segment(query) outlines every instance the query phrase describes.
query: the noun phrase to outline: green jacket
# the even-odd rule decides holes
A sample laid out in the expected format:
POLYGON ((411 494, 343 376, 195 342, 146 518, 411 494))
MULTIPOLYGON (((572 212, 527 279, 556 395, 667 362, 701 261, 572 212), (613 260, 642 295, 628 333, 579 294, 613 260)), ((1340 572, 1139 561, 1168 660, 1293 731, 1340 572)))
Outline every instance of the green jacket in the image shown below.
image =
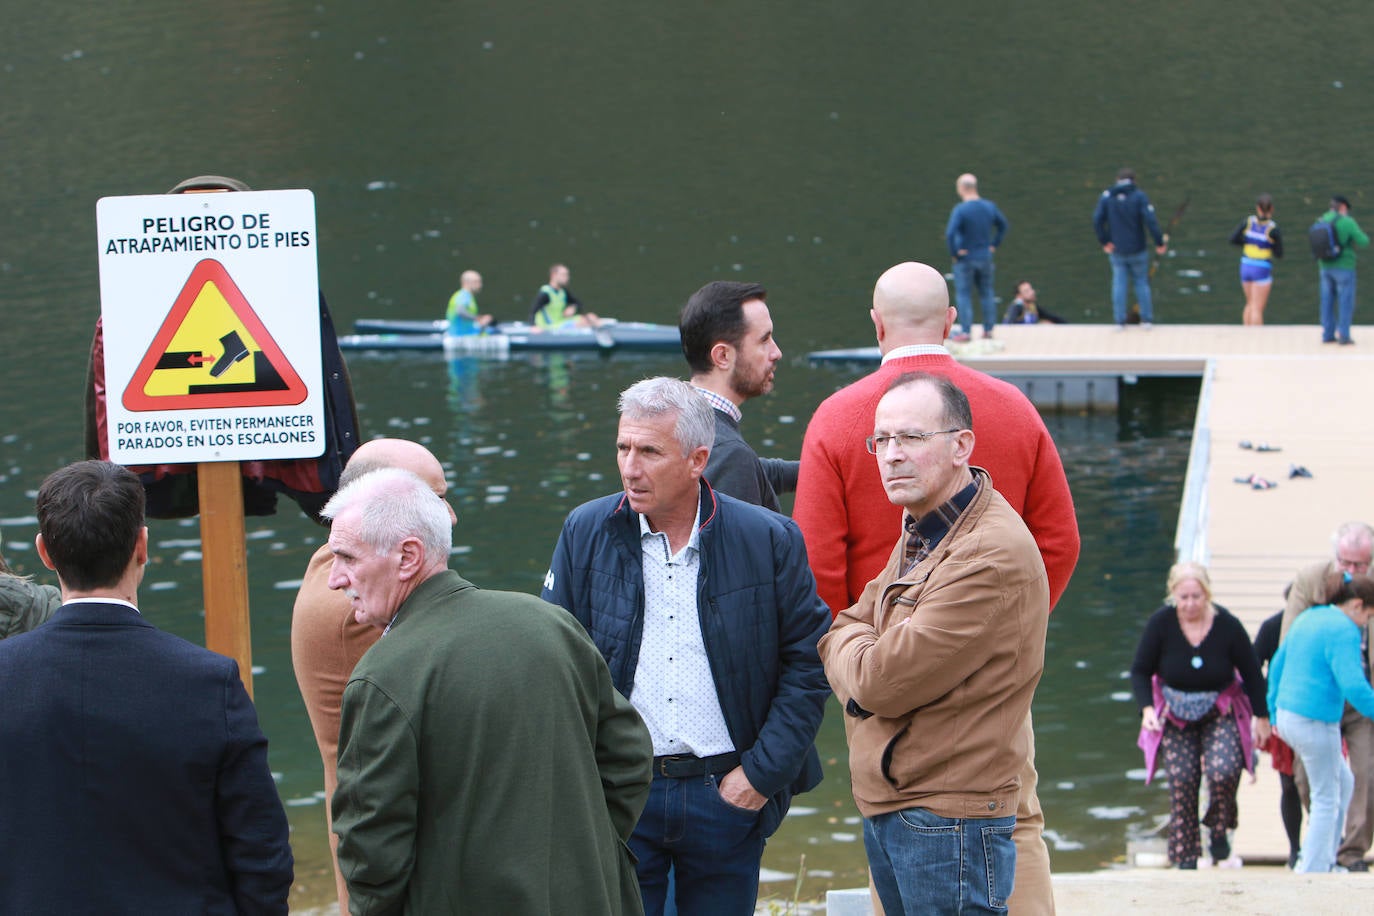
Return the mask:
POLYGON ((0 639, 32 630, 48 620, 62 603, 61 595, 58 589, 52 586, 37 584, 24 577, 5 574, 0 574, 0 639))
POLYGON ((648 797, 653 752, 647 730, 630 703, 615 690, 600 652, 570 614, 529 595, 480 590, 450 570, 424 581, 401 606, 392 628, 359 662, 343 694, 337 790, 333 802, 334 831, 339 835, 339 865, 348 884, 352 914, 641 914, 642 910, 634 863, 626 842, 648 797))
POLYGON ((555 289, 549 283, 541 286, 540 293, 547 297, 547 301, 543 306, 536 309, 534 316, 534 323, 537 327, 550 328, 557 327, 570 319, 564 314, 568 304, 568 294, 566 289, 555 289))
POLYGON ((1320 269, 1354 269, 1356 264, 1356 255, 1355 248, 1365 248, 1371 243, 1369 237, 1360 227, 1353 217, 1348 215, 1342 216, 1338 215, 1335 210, 1329 210, 1320 218, 1325 221, 1335 221, 1335 233, 1342 250, 1336 258, 1319 260, 1320 269))

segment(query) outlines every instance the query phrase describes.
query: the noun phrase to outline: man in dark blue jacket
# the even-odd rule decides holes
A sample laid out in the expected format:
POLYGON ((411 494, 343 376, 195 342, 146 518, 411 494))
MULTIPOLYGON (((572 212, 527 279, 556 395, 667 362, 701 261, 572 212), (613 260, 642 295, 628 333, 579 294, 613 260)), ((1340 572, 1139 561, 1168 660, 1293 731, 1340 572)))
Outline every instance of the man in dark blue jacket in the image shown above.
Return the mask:
POLYGON ((266 742, 234 661, 162 632, 143 619, 135 603, 148 555, 143 485, 131 471, 107 462, 85 461, 57 471, 44 480, 37 497, 38 555, 59 577, 64 603, 45 625, 0 643, 0 866, 0 914, 286 914, 293 871, 286 817, 268 765, 266 742))
POLYGON ((951 334, 950 339, 957 342, 968 340, 972 330, 972 291, 978 289, 982 306, 984 337, 991 337, 996 320, 995 275, 993 255, 1002 242, 1009 224, 995 203, 979 196, 976 176, 966 172, 956 180, 956 190, 962 201, 952 209, 946 228, 946 240, 949 253, 954 260, 953 272, 960 329, 951 334))
POLYGON ((817 595, 800 531, 790 519, 713 491, 702 477, 714 436, 712 408, 688 384, 668 377, 641 381, 621 394, 617 450, 624 491, 581 505, 565 521, 541 597, 569 610, 587 630, 608 663, 615 687, 629 698, 649 726, 654 748, 654 779, 648 804, 631 839, 647 916, 664 912, 669 867, 676 875, 675 904, 680 916, 754 913, 763 843, 778 826, 794 795, 817 786, 822 774, 814 743, 829 690, 815 647, 829 626, 829 611, 817 595))
POLYGON ((1147 196, 1135 186, 1135 172, 1128 167, 1118 171, 1116 183, 1101 194, 1094 212, 1093 223, 1098 240, 1111 262, 1113 319, 1119 330, 1124 329, 1127 318, 1127 286, 1133 283, 1139 307, 1142 328, 1152 328, 1153 314, 1146 232, 1154 239, 1156 253, 1162 255, 1168 250, 1167 238, 1161 230, 1154 209, 1147 196))

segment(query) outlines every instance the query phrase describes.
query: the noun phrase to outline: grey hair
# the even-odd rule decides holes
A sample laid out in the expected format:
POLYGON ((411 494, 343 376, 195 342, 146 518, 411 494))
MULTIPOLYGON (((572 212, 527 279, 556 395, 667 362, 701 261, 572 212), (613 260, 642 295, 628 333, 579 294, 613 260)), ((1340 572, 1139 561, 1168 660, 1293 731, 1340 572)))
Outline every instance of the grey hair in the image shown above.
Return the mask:
POLYGON ((442 557, 445 564, 452 547, 452 524, 447 505, 426 483, 413 473, 396 468, 378 468, 358 477, 335 493, 319 514, 331 523, 343 512, 355 507, 360 510, 359 537, 377 552, 393 551, 407 537, 417 537, 425 549, 427 561, 442 557))
POLYGON ((1357 540, 1374 545, 1374 529, 1368 523, 1352 521, 1343 524, 1336 529, 1331 538, 1333 551, 1338 552, 1341 544, 1348 541, 1357 540))
POLYGON ((633 420, 655 419, 668 414, 676 414, 674 436, 686 456, 699 447, 712 448, 715 437, 715 421, 713 407, 690 385, 673 377, 655 377, 642 380, 623 391, 619 398, 619 412, 622 417, 633 420))

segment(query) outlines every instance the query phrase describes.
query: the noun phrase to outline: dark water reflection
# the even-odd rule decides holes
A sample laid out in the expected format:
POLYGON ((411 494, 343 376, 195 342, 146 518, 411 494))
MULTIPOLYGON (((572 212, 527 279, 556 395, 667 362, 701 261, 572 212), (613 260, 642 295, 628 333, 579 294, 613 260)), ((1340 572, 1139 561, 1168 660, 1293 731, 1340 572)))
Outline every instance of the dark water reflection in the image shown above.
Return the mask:
MULTIPOLYGON (((676 8, 602 0, 571 6, 321 2, 109 5, 80 1, 10 5, 0 37, 0 365, 0 509, 7 555, 34 572, 32 495, 45 473, 80 456, 83 361, 98 303, 93 209, 99 196, 157 192, 194 173, 227 172, 262 188, 308 187, 316 193, 321 283, 341 326, 363 316, 436 316, 465 267, 480 267, 488 282, 482 305, 505 319, 523 315, 549 261, 569 260, 577 293, 600 312, 638 320, 671 320, 688 294, 710 278, 739 277, 765 282, 786 359, 775 395, 747 406, 745 432, 764 454, 795 455, 814 404, 861 370, 805 365, 805 350, 872 342, 865 311, 876 274, 907 257, 944 265, 942 234, 956 174, 972 168, 1013 224, 999 257, 1000 292, 1029 274, 1052 310, 1091 321, 1106 307, 1107 269, 1087 226, 1095 196, 1121 163, 1134 164, 1164 216, 1191 201, 1154 284, 1160 321, 1239 321, 1234 256, 1223 240, 1260 190, 1274 193, 1280 222, 1294 234, 1334 189, 1364 205, 1355 150, 1369 146, 1374 64, 1356 54, 1331 54, 1331 22, 1270 0, 1249 4, 1245 17, 1282 41, 1260 43, 1231 8, 1201 4, 1118 10, 1079 0, 1048 6, 996 0, 972 10, 889 0, 844 5, 809 0, 676 8)), ((1049 665, 1036 704, 1043 793, 1060 869, 1088 869, 1122 852, 1126 832, 1164 810, 1164 798, 1126 775, 1139 765, 1124 670, 1169 561, 1197 385, 1159 382, 1129 390, 1118 413, 1049 417, 1079 505, 1085 551, 1077 574, 1051 624, 1049 665)), ((365 434, 416 437, 446 461, 460 518, 458 568, 485 586, 535 591, 566 510, 614 488, 614 394, 642 375, 683 372, 676 358, 564 357, 458 364, 412 354, 351 360, 365 434)), ((295 584, 323 533, 294 511, 248 522, 258 702, 297 835, 302 901, 328 897, 317 758, 290 669, 287 635, 295 584)), ((862 854, 846 790, 842 730, 831 716, 822 735, 830 777, 768 847, 769 869, 818 871, 806 892, 857 881, 862 854)), ((155 622, 192 639, 202 639, 197 526, 158 522, 144 603, 155 622)), ((1276 321, 1312 321, 1312 267, 1300 250, 1282 264, 1268 314, 1276 321)), ((1338 25, 1351 49, 1374 37, 1374 19, 1348 15, 1338 25)))

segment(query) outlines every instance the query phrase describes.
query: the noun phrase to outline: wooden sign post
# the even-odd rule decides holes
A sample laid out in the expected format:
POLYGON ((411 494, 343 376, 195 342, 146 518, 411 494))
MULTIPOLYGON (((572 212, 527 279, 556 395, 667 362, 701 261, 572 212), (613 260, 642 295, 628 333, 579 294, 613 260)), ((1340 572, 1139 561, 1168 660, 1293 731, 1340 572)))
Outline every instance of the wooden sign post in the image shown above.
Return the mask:
POLYGON ((202 556, 203 595, 205 606, 206 648, 233 658, 238 662, 241 679, 251 698, 253 694, 251 642, 245 527, 242 499, 243 488, 239 462, 202 462, 197 466, 202 556))

